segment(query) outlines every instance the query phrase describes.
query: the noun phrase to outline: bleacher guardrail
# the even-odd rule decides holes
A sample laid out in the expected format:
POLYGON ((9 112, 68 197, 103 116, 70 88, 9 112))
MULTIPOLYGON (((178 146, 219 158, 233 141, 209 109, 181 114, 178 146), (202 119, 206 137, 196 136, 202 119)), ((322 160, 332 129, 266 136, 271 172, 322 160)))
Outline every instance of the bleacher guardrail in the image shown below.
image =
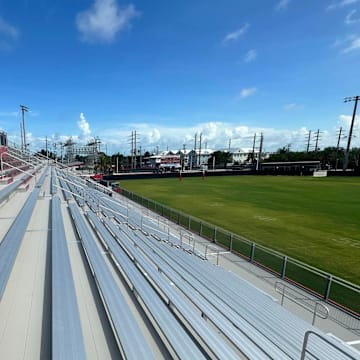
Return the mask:
POLYGON ((306 354, 313 355, 314 355, 308 347, 308 344, 310 335, 320 338, 321 340, 322 341, 326 343, 332 347, 341 354, 346 356, 349 360, 356 360, 358 357, 348 352, 346 352, 335 343, 330 341, 324 336, 315 332, 310 330, 305 333, 302 351, 301 354, 301 360, 305 360, 306 358, 306 354))
POLYGON ((189 231, 197 234, 241 256, 251 262, 269 271, 280 278, 288 281, 328 303, 340 309, 339 312, 331 311, 329 317, 350 330, 360 333, 360 286, 352 283, 309 265, 251 241, 241 236, 226 230, 185 213, 174 209, 148 198, 146 198, 125 189, 121 189, 121 194, 131 200, 181 226, 189 231))

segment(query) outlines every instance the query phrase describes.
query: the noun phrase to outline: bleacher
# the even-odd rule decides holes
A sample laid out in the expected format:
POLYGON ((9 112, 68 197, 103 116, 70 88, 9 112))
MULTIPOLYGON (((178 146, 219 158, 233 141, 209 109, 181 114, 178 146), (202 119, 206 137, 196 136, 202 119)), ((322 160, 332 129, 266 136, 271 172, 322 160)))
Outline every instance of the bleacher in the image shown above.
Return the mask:
POLYGON ((0 146, 0 183, 4 184, 8 184, 14 181, 15 178, 20 174, 24 174, 28 173, 35 168, 41 164, 40 160, 30 153, 26 153, 16 148, 8 146, 0 146))
MULTIPOLYGON (((50 206, 49 226, 51 285, 50 307, 51 319, 51 359, 86 359, 89 355, 81 312, 74 265, 71 260, 66 227, 71 222, 79 247, 84 255, 84 266, 88 267, 93 286, 106 316, 102 323, 107 324, 116 343, 119 357, 126 359, 155 359, 160 351, 164 358, 197 359, 360 359, 360 353, 339 339, 322 331, 284 308, 276 299, 234 273, 212 264, 181 239, 179 234, 167 229, 148 212, 144 214, 137 206, 129 206, 128 200, 109 196, 107 192, 97 190, 88 182, 53 166, 51 170, 46 167, 0 244, 0 305, 31 217, 35 212, 37 200, 45 198, 39 195, 43 191, 45 179, 50 178, 48 195, 50 206), (71 215, 65 220, 66 213, 71 215)), ((0 198, 8 198, 18 184, 17 180, 0 191, 0 198)), ((0 358, 3 353, 0 345, 0 358)))
MULTIPOLYGON (((76 213, 76 225, 85 216, 109 253, 133 292, 137 294, 153 321, 157 323, 162 337, 166 335, 160 321, 164 315, 160 314, 154 315, 150 307, 159 302, 165 303, 173 316, 167 316, 168 322, 178 323, 197 339, 196 344, 203 353, 216 358, 237 358, 242 356, 253 359, 299 359, 304 352, 304 358, 333 359, 358 359, 359 355, 347 345, 326 334, 283 308, 274 299, 235 275, 215 266, 180 247, 180 240, 171 235, 164 242, 159 235, 164 230, 156 228, 156 223, 138 213, 115 201, 107 201, 103 194, 91 188, 86 188, 86 184, 73 177, 67 177, 68 184, 84 214, 74 203, 70 202, 71 214, 76 213), (315 334, 308 343, 308 349, 303 350, 304 341, 306 334, 315 334), (148 229, 154 229, 153 235, 148 229), (113 217, 108 214, 113 211, 113 217)), ((175 344, 168 339, 170 350, 178 355, 175 344)), ((85 237, 90 238, 90 232, 85 237)))

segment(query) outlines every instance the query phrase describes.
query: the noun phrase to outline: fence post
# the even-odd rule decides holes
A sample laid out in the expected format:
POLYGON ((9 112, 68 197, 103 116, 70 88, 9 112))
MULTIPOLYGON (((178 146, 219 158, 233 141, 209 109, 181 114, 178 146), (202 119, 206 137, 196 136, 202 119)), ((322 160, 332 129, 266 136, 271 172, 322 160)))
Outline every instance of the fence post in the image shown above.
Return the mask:
POLYGON ((177 224, 180 225, 180 213, 178 212, 177 224))
POLYGON ((253 262, 254 258, 255 246, 256 246, 254 242, 253 241, 251 245, 250 258, 250 262, 253 262))
POLYGON ((173 221, 172 220, 172 208, 170 208, 169 215, 169 220, 173 221))
POLYGON ((330 273, 328 276, 327 285, 326 283, 326 288, 324 296, 324 300, 327 301, 329 297, 330 293, 330 290, 332 282, 333 277, 330 273))
POLYGON ((214 226, 213 237, 213 242, 216 243, 216 240, 217 230, 216 226, 214 226))
POLYGON ((283 260, 281 275, 281 279, 284 279, 285 278, 286 270, 287 261, 288 259, 286 255, 285 257, 284 255, 283 260))
POLYGON ((232 252, 233 240, 233 235, 234 234, 230 233, 230 238, 229 251, 232 252))
POLYGON ((188 230, 191 230, 191 219, 189 215, 188 218, 188 230))
POLYGON ((200 224, 199 235, 202 236, 202 223, 200 220, 200 224))

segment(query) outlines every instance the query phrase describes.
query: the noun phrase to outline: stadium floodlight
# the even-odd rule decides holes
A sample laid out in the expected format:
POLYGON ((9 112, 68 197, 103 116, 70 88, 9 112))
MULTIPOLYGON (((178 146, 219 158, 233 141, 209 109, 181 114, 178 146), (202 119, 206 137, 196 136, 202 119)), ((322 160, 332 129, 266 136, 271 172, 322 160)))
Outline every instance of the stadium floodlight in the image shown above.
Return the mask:
POLYGON ((356 115, 357 105, 358 101, 360 98, 360 96, 355 96, 351 97, 346 97, 344 98, 344 102, 349 102, 354 101, 354 107, 353 112, 352 119, 349 132, 348 141, 346 150, 344 163, 343 166, 343 170, 346 171, 348 165, 349 159, 349 154, 351 142, 353 127, 356 115))

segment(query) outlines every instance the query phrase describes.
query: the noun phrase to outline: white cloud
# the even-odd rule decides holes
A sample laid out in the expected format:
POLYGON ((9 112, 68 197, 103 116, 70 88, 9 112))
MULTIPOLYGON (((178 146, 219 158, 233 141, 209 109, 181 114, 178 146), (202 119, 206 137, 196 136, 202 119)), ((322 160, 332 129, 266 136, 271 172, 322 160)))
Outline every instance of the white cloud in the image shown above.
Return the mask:
POLYGON ((352 39, 350 44, 348 44, 348 46, 342 50, 342 53, 347 53, 356 50, 360 49, 360 36, 352 39))
POLYGON ((18 39, 19 35, 19 30, 15 27, 7 22, 0 16, 0 50, 7 51, 12 50, 14 42, 18 39))
POLYGON ((355 13, 356 15, 357 10, 354 9, 350 11, 347 15, 345 19, 345 24, 350 25, 354 24, 355 23, 360 22, 360 18, 359 17, 355 18, 354 17, 355 13))
POLYGON ((5 36, 9 38, 14 39, 18 38, 19 34, 19 33, 18 29, 13 26, 5 21, 1 16, 0 18, 0 35, 5 36))
POLYGON ((81 136, 87 138, 91 133, 90 126, 85 117, 83 113, 80 113, 80 117, 77 123, 78 126, 81 131, 81 136))
POLYGON ((239 29, 231 33, 227 34, 223 40, 224 45, 225 44, 237 40, 247 32, 250 26, 247 22, 245 25, 244 25, 239 29))
POLYGON ((278 11, 283 11, 287 10, 289 3, 290 5, 291 0, 280 0, 275 6, 275 10, 278 11))
POLYGON ((19 116, 19 112, 18 111, 14 111, 6 112, 8 111, 4 111, 0 112, 0 117, 15 117, 19 116))
POLYGON ((245 55, 244 58, 244 62, 249 63, 253 61, 257 58, 257 51, 254 49, 249 50, 245 55))
POLYGON ((336 39, 335 42, 330 46, 332 47, 340 49, 340 53, 347 53, 356 50, 360 48, 360 36, 353 34, 352 34, 340 39, 336 39))
POLYGON ((285 105, 284 106, 284 110, 288 111, 291 110, 295 109, 297 105, 295 104, 297 103, 290 103, 285 105))
POLYGON ((257 90, 256 87, 251 87, 253 88, 245 88, 241 90, 239 96, 241 99, 246 98, 250 96, 255 94, 257 90))
MULTIPOLYGON (((352 116, 351 115, 347 115, 341 114, 339 117, 340 124, 344 125, 347 128, 349 128, 352 120, 352 116)), ((358 123, 358 122, 360 119, 359 115, 358 117, 357 115, 355 118, 354 124, 358 123)))
POLYGON ((131 4, 125 7, 119 7, 116 0, 95 0, 91 8, 82 12, 77 15, 76 20, 77 27, 81 34, 83 40, 89 42, 111 42, 116 37, 117 33, 130 27, 130 22, 139 15, 133 4, 131 4))
MULTIPOLYGON (((182 149, 184 144, 187 150, 194 148, 194 138, 197 133, 197 143, 199 147, 199 137, 202 133, 202 148, 217 150, 227 150, 231 138, 231 150, 234 151, 240 148, 244 149, 251 148, 255 132, 258 140, 262 132, 264 136, 264 151, 274 151, 290 143, 293 151, 303 151, 306 147, 305 140, 310 130, 304 127, 293 129, 284 128, 256 127, 249 125, 251 119, 243 119, 239 118, 237 122, 231 123, 216 120, 207 122, 196 123, 189 127, 176 125, 182 122, 172 118, 168 125, 161 125, 150 122, 122 124, 121 127, 96 129, 96 133, 102 143, 106 144, 110 154, 119 152, 125 155, 130 155, 131 144, 129 138, 132 131, 137 130, 137 148, 142 150, 142 154, 146 151, 155 152, 157 147, 159 151, 182 149)), ((343 126, 346 135, 352 116, 341 114, 337 125, 330 129, 320 129, 322 133, 320 147, 336 146, 338 127, 343 126)), ((47 138, 51 147, 55 143, 64 143, 71 137, 78 147, 84 144, 89 140, 75 134, 56 133, 47 138)), ((27 136, 32 152, 45 148, 45 138, 28 133, 27 136)), ((10 134, 8 130, 9 140, 18 144, 21 142, 18 130, 10 134)), ((358 115, 354 128, 354 135, 359 134, 359 123, 360 119, 358 115)), ((360 146, 360 136, 354 137, 351 142, 353 146, 360 146)), ((58 146, 57 150, 60 155, 60 147, 58 146)))
POLYGON ((359 2, 360 0, 341 0, 339 1, 333 1, 327 8, 327 10, 332 10, 337 8, 341 8, 350 5, 352 5, 359 2))
POLYGON ((160 131, 156 128, 152 129, 146 134, 147 143, 148 142, 150 144, 154 144, 160 141, 161 135, 160 131))
POLYGON ((283 109, 286 111, 290 111, 300 109, 304 108, 303 107, 303 106, 296 103, 288 103, 283 106, 283 109))

